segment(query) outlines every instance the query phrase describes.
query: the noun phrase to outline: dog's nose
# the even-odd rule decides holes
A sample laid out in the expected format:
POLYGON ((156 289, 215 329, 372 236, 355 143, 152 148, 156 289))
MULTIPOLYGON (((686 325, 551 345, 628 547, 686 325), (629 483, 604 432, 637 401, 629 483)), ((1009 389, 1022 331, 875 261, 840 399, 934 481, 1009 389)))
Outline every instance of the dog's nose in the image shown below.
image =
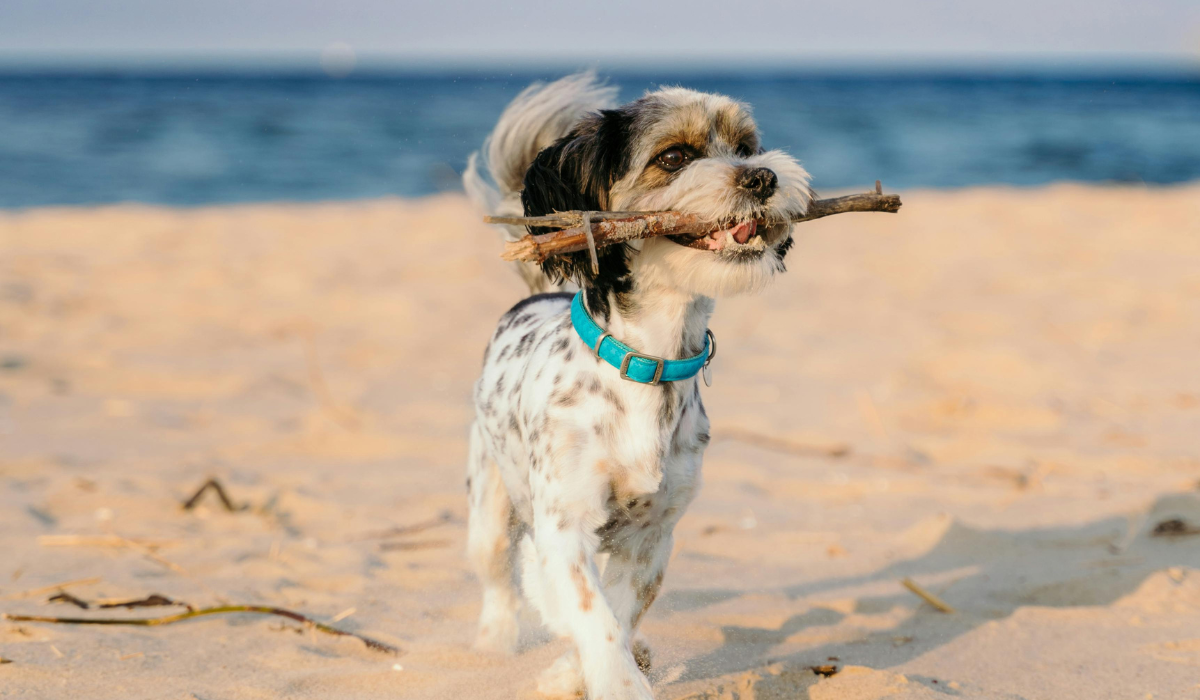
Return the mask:
POLYGON ((777 176, 773 171, 767 168, 760 167, 743 170, 739 175, 737 181, 738 187, 746 191, 760 201, 764 202, 774 194, 777 186, 777 176))

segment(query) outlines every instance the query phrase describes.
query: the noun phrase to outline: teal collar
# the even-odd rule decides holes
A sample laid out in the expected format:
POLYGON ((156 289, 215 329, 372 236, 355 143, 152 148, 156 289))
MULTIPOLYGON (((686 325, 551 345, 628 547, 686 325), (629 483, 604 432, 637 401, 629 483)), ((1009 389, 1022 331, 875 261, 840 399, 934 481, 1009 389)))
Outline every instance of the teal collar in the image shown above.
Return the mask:
POLYGON ((653 385, 662 382, 686 380, 693 377, 705 367, 715 353, 715 340, 711 332, 706 330, 705 349, 699 354, 688 359, 672 360, 639 353, 614 338, 595 323, 584 305, 582 290, 573 299, 571 310, 571 321, 578 335, 596 356, 619 370, 621 378, 640 383, 653 385))

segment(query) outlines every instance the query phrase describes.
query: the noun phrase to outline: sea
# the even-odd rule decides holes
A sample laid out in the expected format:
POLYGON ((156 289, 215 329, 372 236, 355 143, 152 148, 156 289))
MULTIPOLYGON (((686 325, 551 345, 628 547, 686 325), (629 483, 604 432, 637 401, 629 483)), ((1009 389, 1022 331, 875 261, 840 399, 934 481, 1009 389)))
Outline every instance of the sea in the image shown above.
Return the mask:
MULTIPOLYGON (((0 208, 139 202, 185 206, 235 202, 339 200, 393 196, 414 197, 462 189, 458 179, 469 154, 479 147, 507 102, 530 82, 564 74, 551 70, 495 73, 481 67, 459 70, 382 70, 335 78, 322 74, 243 70, 154 72, 133 70, 0 72, 0 208)), ((819 192, 871 188, 878 178, 888 189, 953 188, 981 185, 1033 186, 1060 181, 1162 185, 1200 179, 1200 73, 1129 74, 981 73, 941 71, 809 73, 797 70, 722 72, 629 70, 601 73, 630 100, 660 85, 679 85, 730 95, 752 106, 767 147, 785 149, 805 163, 819 192)))

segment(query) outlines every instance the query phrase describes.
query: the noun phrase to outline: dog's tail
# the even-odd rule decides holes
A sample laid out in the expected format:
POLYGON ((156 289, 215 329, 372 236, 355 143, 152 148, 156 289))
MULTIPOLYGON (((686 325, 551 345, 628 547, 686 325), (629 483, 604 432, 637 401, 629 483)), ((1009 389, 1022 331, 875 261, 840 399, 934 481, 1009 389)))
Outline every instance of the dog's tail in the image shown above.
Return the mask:
MULTIPOLYGON (((550 83, 534 83, 521 92, 505 109, 492 133, 484 142, 482 159, 478 152, 471 154, 463 178, 464 188, 475 206, 488 215, 522 216, 523 210, 520 198, 525 172, 539 152, 567 134, 580 119, 592 112, 615 105, 617 88, 600 83, 592 71, 565 77, 550 83), (489 171, 491 182, 484 178, 481 167, 489 171)), ((536 264, 517 262, 518 270, 533 294, 557 288, 536 264)), ((507 240, 517 240, 527 233, 523 227, 504 225, 507 240)))

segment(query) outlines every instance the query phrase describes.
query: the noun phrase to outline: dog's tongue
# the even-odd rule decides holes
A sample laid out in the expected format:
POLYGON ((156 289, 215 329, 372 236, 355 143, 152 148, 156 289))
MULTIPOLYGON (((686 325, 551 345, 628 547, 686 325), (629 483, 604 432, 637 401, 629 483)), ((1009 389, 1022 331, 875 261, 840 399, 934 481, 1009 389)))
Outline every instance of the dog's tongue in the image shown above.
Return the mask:
POLYGON ((727 235, 731 235, 739 244, 744 244, 756 233, 756 220, 751 220, 740 224, 728 230, 727 235))

